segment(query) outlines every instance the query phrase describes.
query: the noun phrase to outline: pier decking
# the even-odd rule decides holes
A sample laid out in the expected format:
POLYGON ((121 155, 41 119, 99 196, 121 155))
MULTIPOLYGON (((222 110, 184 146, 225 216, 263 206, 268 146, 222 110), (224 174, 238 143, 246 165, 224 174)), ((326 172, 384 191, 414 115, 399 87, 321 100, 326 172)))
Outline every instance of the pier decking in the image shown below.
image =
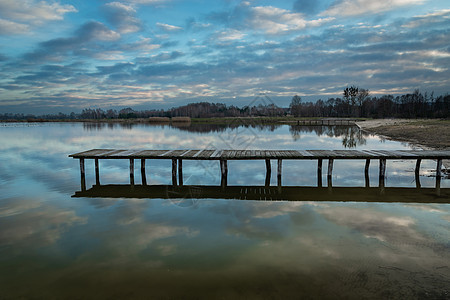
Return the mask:
POLYGON ((282 160, 317 160, 317 186, 322 188, 322 170, 323 160, 328 160, 327 177, 327 187, 332 188, 332 176, 334 160, 340 159, 345 160, 351 160, 362 159, 366 160, 364 171, 366 183, 366 187, 369 187, 369 168, 371 160, 379 160, 379 187, 384 188, 386 165, 386 161, 395 159, 416 160, 415 173, 416 187, 420 188, 419 172, 422 159, 436 160, 436 192, 440 194, 440 186, 442 163, 442 159, 450 159, 450 151, 412 150, 298 150, 215 150, 211 149, 197 150, 186 149, 182 150, 128 150, 106 149, 93 149, 68 156, 80 160, 81 185, 82 191, 86 191, 85 176, 85 159, 95 159, 95 166, 96 184, 100 186, 99 159, 128 159, 130 163, 130 185, 134 185, 134 161, 138 158, 141 162, 141 176, 143 185, 147 185, 146 179, 145 160, 164 159, 172 160, 172 186, 183 185, 183 179, 182 160, 216 160, 220 162, 221 176, 221 187, 226 188, 228 172, 227 161, 232 160, 265 160, 266 166, 266 173, 265 186, 270 186, 271 168, 271 160, 277 160, 277 185, 281 188, 282 160))

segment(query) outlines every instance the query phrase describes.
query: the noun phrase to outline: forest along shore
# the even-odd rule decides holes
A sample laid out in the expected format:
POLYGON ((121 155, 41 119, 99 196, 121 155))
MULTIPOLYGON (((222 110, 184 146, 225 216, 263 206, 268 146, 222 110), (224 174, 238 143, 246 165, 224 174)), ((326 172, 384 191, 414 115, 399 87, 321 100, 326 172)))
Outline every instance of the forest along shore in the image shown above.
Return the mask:
POLYGON ((382 136, 388 139, 411 143, 424 149, 450 149, 450 120, 430 119, 375 119, 373 120, 360 121, 356 123, 362 130, 382 136))

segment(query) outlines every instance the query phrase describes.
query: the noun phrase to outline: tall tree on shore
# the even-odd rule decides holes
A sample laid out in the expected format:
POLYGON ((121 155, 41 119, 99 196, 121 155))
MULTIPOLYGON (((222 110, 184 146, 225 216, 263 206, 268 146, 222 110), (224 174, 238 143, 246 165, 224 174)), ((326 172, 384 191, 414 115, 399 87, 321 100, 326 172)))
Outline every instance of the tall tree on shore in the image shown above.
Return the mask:
POLYGON ((362 89, 359 89, 357 97, 358 106, 359 114, 359 115, 357 116, 362 117, 362 109, 363 103, 369 96, 369 91, 370 90, 361 88, 362 89))
POLYGON ((300 97, 297 95, 296 95, 292 98, 291 102, 290 107, 291 114, 295 116, 295 117, 299 117, 301 114, 301 97, 300 97))
POLYGON ((349 89, 348 85, 344 90, 343 95, 346 101, 347 106, 348 116, 352 115, 352 112, 354 115, 354 110, 358 93, 359 93, 359 88, 355 86, 351 86, 349 89))

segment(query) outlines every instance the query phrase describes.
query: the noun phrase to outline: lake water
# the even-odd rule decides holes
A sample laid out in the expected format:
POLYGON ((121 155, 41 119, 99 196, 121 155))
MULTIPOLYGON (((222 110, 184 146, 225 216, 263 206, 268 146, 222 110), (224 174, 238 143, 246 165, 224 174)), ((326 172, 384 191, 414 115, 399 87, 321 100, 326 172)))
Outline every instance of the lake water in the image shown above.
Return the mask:
MULTIPOLYGON (((101 197, 71 197, 80 191, 79 161, 67 155, 94 148, 149 149, 386 149, 411 149, 411 146, 365 134, 352 127, 245 126, 237 122, 231 126, 193 126, 94 124, 72 123, 12 124, 0 123, 0 299, 21 298, 54 299, 199 298, 203 299, 268 298, 360 298, 389 299, 402 298, 449 299, 450 292, 450 198, 436 198, 443 203, 401 203, 365 202, 365 191, 349 194, 349 202, 317 201, 309 194, 299 195, 299 201, 261 201, 197 197, 192 192, 185 198, 166 196, 160 198, 101 197)), ((228 167, 228 186, 265 186, 265 161, 230 161, 228 167)), ((211 189, 220 185, 219 162, 183 161, 184 185, 192 186, 204 185, 211 189)), ((282 183, 287 188, 296 186, 315 187, 317 161, 283 161, 282 183)), ((364 161, 337 161, 333 170, 333 186, 337 188, 365 187, 364 161)), ((392 187, 415 188, 414 171, 415 161, 389 161, 386 173, 386 192, 392 187)), ((125 186, 129 185, 129 165, 127 160, 100 161, 100 180, 103 185, 115 184, 125 186)), ((163 187, 171 184, 171 160, 146 161, 147 184, 163 187)), ((423 160, 421 170, 420 185, 433 193, 436 162, 423 160)), ((93 160, 86 160, 86 183, 88 189, 96 183, 93 160)), ((378 161, 372 161, 370 171, 370 186, 378 187, 378 161)), ((140 167, 137 161, 135 176, 136 183, 140 184, 140 167)), ((444 189, 450 187, 450 180, 443 178, 440 185, 444 189)), ((421 193, 412 193, 413 202, 421 202, 421 193)), ((271 185, 277 186, 276 176, 272 174, 271 185)), ((323 181, 326 187, 326 160, 323 181)), ((276 170, 276 162, 272 160, 272 170, 276 170)))

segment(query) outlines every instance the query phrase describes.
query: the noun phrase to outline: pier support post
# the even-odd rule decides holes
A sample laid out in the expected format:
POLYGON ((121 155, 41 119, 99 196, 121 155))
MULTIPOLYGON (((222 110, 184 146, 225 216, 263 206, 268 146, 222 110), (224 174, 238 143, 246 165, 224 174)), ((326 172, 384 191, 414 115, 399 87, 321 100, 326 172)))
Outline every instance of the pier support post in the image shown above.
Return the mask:
POLYGON ((181 186, 183 185, 183 181, 182 164, 182 159, 178 159, 178 175, 179 185, 181 186))
POLYGON ((317 176, 317 181, 318 183, 317 182, 318 187, 322 187, 322 159, 318 159, 317 176))
POLYGON ((227 160, 220 160, 221 176, 221 186, 224 190, 227 185, 227 175, 228 171, 227 164, 227 160))
POLYGON ((334 160, 333 159, 329 159, 328 161, 328 165, 327 180, 327 185, 330 190, 332 187, 332 176, 333 164, 334 160))
POLYGON ((134 186, 135 183, 134 178, 134 159, 130 159, 130 185, 134 186))
POLYGON ((384 194, 385 188, 385 177, 386 163, 386 159, 382 158, 380 159, 379 172, 379 185, 381 194, 384 194))
POLYGON ((97 159, 95 159, 95 173, 96 181, 96 185, 100 185, 99 172, 99 160, 97 159))
POLYGON ((417 159, 416 163, 415 172, 415 176, 416 188, 421 188, 420 177, 420 170, 421 160, 423 159, 417 159))
POLYGON ((270 159, 266 159, 265 161, 266 165, 266 171, 265 186, 268 187, 270 186, 271 172, 271 164, 270 159))
POLYGON ((177 185, 177 159, 172 159, 172 185, 175 186, 177 185))
POLYGON ((441 193, 440 192, 441 174, 442 164, 442 159, 438 159, 437 161, 436 174, 436 192, 437 196, 440 196, 441 193))
POLYGON ((81 183, 81 189, 82 191, 86 191, 86 187, 85 172, 85 167, 84 158, 80 158, 80 167, 81 183))
POLYGON ((369 169, 370 163, 370 159, 366 159, 365 168, 365 187, 370 187, 369 169))
POLYGON ((146 177, 145 164, 145 159, 141 159, 141 171, 142 185, 147 185, 146 177))
POLYGON ((280 192, 281 188, 282 182, 281 183, 282 175, 282 159, 278 159, 277 162, 277 185, 280 192))

